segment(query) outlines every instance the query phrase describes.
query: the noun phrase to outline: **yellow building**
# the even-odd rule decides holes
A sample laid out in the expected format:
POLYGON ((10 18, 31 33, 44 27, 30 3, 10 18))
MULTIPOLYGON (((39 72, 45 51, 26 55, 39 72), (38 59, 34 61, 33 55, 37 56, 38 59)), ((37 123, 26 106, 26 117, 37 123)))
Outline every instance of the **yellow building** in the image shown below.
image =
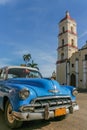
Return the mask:
POLYGON ((64 18, 59 22, 59 26, 58 43, 58 50, 57 48, 58 53, 58 57, 56 65, 56 78, 61 84, 65 84, 75 86, 78 88, 85 88, 83 89, 87 88, 87 41, 86 43, 82 48, 78 50, 77 39, 77 28, 76 21, 72 18, 71 17, 69 13, 70 12, 66 12, 66 14, 64 18))

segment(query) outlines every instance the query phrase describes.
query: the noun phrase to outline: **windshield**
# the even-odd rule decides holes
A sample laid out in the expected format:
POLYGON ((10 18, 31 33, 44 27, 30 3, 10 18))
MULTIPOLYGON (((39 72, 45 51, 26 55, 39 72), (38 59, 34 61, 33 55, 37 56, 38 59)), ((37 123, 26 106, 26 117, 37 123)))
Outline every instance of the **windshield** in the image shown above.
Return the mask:
POLYGON ((41 78, 42 77, 40 73, 38 71, 34 70, 32 70, 24 68, 10 68, 8 71, 8 78, 41 78))

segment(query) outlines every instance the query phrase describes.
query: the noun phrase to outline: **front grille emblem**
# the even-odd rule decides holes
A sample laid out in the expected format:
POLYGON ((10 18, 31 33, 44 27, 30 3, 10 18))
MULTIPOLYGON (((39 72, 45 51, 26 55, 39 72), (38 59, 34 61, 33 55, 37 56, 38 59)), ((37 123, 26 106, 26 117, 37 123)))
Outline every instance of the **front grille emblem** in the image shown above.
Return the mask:
POLYGON ((58 93, 60 91, 56 89, 51 89, 53 90, 49 90, 49 92, 54 93, 58 93))
POLYGON ((56 86, 55 84, 53 87, 53 89, 50 89, 49 92, 54 93, 58 93, 59 91, 56 86))

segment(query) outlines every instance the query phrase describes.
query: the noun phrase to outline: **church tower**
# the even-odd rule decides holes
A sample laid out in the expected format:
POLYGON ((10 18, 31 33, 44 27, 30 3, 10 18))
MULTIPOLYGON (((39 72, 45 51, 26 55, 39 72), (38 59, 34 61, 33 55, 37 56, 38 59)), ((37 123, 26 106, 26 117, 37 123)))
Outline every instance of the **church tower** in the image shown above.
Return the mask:
POLYGON ((68 11, 67 11, 65 16, 59 23, 59 27, 58 42, 58 48, 57 50, 58 54, 58 58, 56 63, 56 67, 57 79, 61 84, 68 84, 67 77, 67 76, 69 72, 69 68, 68 63, 69 65, 69 60, 73 53, 76 53, 74 52, 78 51, 77 42, 77 26, 75 20, 71 18, 71 17, 68 11))

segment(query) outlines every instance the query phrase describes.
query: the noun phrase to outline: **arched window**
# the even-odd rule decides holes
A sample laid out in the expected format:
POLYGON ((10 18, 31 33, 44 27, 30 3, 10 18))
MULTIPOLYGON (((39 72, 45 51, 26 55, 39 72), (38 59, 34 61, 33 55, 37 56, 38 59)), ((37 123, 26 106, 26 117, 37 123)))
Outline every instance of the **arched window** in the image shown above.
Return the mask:
POLYGON ((64 58, 64 53, 62 53, 61 56, 61 60, 65 59, 64 58))
POLYGON ((73 26, 71 26, 71 31, 73 34, 74 31, 73 26))
POLYGON ((62 46, 64 46, 64 39, 62 39, 62 46))
POLYGON ((62 31, 64 34, 65 30, 65 27, 63 26, 62 31))

